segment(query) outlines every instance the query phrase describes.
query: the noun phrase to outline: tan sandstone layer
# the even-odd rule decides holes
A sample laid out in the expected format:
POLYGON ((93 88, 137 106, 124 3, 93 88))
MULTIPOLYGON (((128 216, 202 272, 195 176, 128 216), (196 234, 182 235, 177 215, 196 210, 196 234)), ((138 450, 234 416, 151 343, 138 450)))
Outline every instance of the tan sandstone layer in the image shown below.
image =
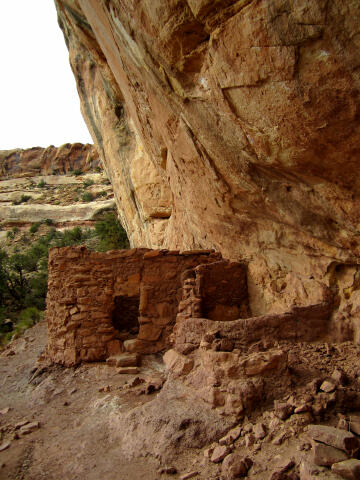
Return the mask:
POLYGON ((214 248, 230 259, 245 259, 249 264, 248 284, 252 311, 256 314, 287 311, 293 304, 308 305, 323 301, 326 289, 334 294, 340 329, 352 331, 347 325, 358 291, 359 225, 359 184, 357 177, 359 154, 359 43, 360 7, 357 1, 326 0, 289 0, 149 1, 57 0, 59 19, 70 53, 70 60, 77 82, 84 117, 113 183, 117 205, 132 246, 180 248, 214 248))

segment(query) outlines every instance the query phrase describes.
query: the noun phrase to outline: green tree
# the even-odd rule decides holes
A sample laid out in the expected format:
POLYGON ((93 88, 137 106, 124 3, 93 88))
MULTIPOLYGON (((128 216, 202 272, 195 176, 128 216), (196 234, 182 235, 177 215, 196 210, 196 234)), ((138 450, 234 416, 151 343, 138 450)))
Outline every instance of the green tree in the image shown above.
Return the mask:
POLYGON ((103 219, 102 219, 95 223, 95 232, 99 239, 99 251, 106 251, 114 249, 124 249, 129 248, 129 243, 126 232, 122 226, 119 220, 114 212, 109 212, 104 215, 103 219))

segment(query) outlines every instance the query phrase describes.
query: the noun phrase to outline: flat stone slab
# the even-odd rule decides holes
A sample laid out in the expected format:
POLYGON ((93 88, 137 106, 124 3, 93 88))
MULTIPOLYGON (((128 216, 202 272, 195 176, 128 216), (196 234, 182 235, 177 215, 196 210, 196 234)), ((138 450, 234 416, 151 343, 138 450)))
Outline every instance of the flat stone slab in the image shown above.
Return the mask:
POLYGON ((359 447, 359 442, 357 438, 351 433, 343 430, 328 426, 316 425, 309 425, 308 430, 308 436, 313 440, 323 443, 347 452, 351 452, 359 447))
POLYGON ((352 480, 360 480, 360 460, 354 459, 349 459, 332 465, 332 471, 345 479, 352 480))
POLYGON ((343 461, 348 459, 347 455, 344 451, 325 444, 313 441, 312 443, 313 459, 314 464, 321 466, 330 466, 335 463, 343 461))

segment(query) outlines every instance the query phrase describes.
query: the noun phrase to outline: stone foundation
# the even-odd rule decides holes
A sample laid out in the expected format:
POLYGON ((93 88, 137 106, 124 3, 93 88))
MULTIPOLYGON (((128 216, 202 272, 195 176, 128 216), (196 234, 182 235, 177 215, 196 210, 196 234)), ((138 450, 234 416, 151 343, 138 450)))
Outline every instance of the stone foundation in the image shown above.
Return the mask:
POLYGON ((105 253, 92 252, 83 247, 52 248, 49 259, 49 280, 47 302, 48 340, 47 355, 52 361, 69 366, 84 361, 100 361, 124 351, 146 353, 158 352, 170 347, 170 338, 177 315, 185 317, 192 316, 195 310, 200 318, 206 311, 213 320, 234 320, 248 315, 248 303, 246 273, 246 266, 240 263, 223 260, 220 254, 205 250, 186 252, 140 249, 113 251, 105 253))

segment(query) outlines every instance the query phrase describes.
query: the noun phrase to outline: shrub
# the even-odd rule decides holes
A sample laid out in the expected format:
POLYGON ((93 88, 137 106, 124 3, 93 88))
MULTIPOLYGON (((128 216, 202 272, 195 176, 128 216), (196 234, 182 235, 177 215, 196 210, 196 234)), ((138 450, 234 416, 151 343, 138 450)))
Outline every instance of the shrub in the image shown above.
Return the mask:
POLYGON ((47 185, 44 179, 41 179, 39 183, 37 185, 38 188, 43 188, 47 185))
POLYGON ((100 191, 98 194, 99 197, 106 197, 107 196, 107 192, 105 191, 100 191))
POLYGON ((90 192, 84 192, 81 197, 81 200, 84 202, 90 202, 94 200, 94 197, 92 193, 90 192))
POLYGON ((96 173, 100 173, 101 171, 101 170, 100 166, 96 166, 94 169, 94 170, 96 173))
POLYGON ((18 205, 20 204, 25 203, 31 199, 33 198, 29 195, 23 194, 20 199, 14 201, 13 203, 14 205, 18 205))
POLYGON ((42 223, 43 222, 40 221, 33 223, 30 228, 29 231, 33 234, 37 232, 42 223))
POLYGON ((94 184, 94 181, 91 179, 85 179, 83 183, 83 186, 86 188, 94 184))
POLYGON ((52 223, 54 223, 52 219, 47 218, 47 220, 46 218, 43 222, 47 225, 50 226, 54 224, 52 223))
POLYGON ((35 307, 28 307, 20 312, 15 328, 11 336, 12 339, 19 337, 23 332, 37 323, 42 317, 42 313, 35 307))
POLYGON ((105 213, 103 218, 95 223, 95 231, 100 241, 99 244, 99 251, 105 251, 115 249, 124 249, 129 248, 129 243, 126 232, 122 226, 117 216, 114 212, 105 213))
POLYGON ((82 175, 83 173, 81 169, 76 169, 73 171, 73 175, 78 176, 82 175))

